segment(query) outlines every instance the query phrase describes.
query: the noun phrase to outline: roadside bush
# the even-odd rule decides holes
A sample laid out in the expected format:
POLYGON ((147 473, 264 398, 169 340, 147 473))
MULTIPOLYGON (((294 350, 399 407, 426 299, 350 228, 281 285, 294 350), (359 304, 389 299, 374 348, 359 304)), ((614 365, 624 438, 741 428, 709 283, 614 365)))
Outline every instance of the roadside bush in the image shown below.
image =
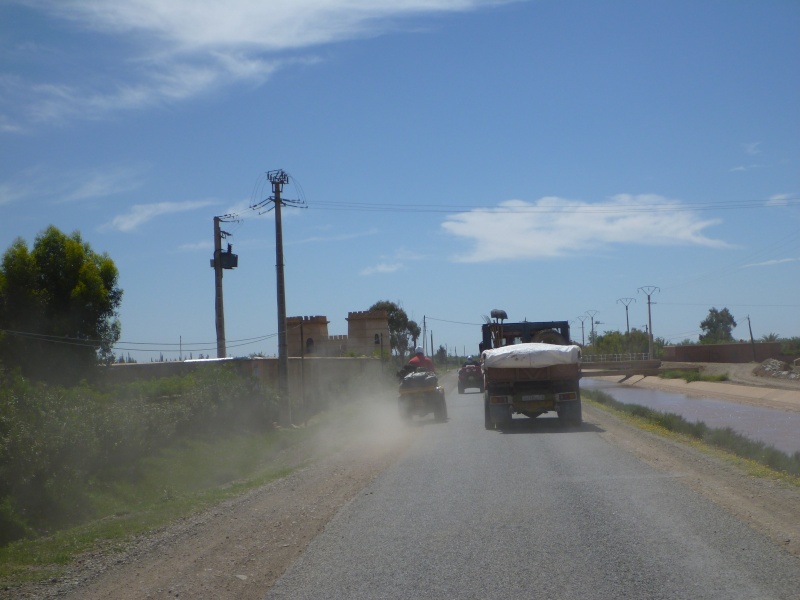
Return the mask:
POLYGON ((682 379, 689 383, 697 381, 720 382, 729 380, 728 374, 709 375, 705 375, 696 370, 688 369, 670 369, 659 373, 659 377, 663 379, 682 379))
POLYGON ((80 522, 92 516, 92 507, 87 500, 86 487, 123 469, 129 474, 135 474, 136 462, 181 438, 218 435, 233 431, 255 431, 268 429, 276 419, 277 407, 274 393, 253 380, 222 367, 178 377, 100 389, 82 385, 71 389, 31 383, 18 375, 5 375, 0 384, 0 544, 71 523, 80 522))

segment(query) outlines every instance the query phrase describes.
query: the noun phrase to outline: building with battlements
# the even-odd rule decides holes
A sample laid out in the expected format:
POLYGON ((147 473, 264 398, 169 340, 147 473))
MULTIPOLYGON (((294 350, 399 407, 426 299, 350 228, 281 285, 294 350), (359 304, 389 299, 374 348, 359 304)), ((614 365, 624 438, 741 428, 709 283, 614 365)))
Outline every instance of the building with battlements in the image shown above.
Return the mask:
POLYGON ((328 328, 329 320, 324 316, 287 317, 287 344, 288 356, 293 357, 305 356, 314 357, 367 356, 380 356, 382 352, 386 354, 390 352, 388 317, 387 311, 361 311, 348 313, 348 335, 329 335, 328 328))

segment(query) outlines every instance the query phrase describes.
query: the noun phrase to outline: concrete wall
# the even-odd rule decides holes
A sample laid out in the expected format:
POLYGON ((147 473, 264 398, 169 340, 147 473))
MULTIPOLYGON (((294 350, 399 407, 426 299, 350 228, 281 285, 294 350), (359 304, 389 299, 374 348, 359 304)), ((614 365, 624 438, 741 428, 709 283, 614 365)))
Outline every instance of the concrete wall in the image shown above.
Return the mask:
MULTIPOLYGON (((304 359, 288 357, 288 378, 289 392, 294 412, 311 414, 324 407, 332 400, 345 396, 362 393, 378 395, 397 383, 393 379, 393 368, 390 363, 367 357, 349 358, 309 357, 304 359)), ((278 358, 255 358, 213 359, 177 362, 117 364, 103 368, 102 377, 104 382, 112 384, 180 375, 203 369, 214 368, 222 364, 229 364, 241 372, 252 376, 276 389, 278 377, 278 358)))
POLYGON ((781 359, 781 342, 761 342, 753 344, 746 342, 724 344, 707 344, 672 346, 664 346, 663 360, 673 362, 702 362, 735 363, 762 362, 770 358, 781 359))

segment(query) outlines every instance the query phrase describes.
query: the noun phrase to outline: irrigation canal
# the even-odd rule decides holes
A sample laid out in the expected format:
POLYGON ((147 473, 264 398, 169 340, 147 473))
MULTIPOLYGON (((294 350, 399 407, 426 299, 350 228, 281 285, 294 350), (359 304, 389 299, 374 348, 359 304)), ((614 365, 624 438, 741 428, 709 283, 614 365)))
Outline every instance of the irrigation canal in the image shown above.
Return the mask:
POLYGON ((691 422, 701 421, 710 427, 723 428, 727 427, 753 440, 757 440, 789 454, 800 452, 800 413, 789 412, 775 409, 755 407, 716 399, 691 397, 681 394, 646 388, 633 388, 617 385, 612 382, 583 378, 580 385, 586 389, 603 391, 622 403, 640 405, 659 411, 677 414, 691 422))

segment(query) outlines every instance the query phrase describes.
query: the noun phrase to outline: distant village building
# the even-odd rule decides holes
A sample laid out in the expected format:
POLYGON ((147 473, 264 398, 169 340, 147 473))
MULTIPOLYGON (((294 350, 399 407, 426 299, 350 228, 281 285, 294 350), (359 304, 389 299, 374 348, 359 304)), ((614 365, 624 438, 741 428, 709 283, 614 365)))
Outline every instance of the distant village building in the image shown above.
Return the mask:
POLYGON ((348 313, 348 335, 329 335, 328 330, 329 320, 324 316, 287 317, 287 350, 290 357, 308 356, 313 357, 368 356, 379 356, 381 351, 386 353, 390 352, 389 337, 388 312, 382 311, 364 311, 348 313))

